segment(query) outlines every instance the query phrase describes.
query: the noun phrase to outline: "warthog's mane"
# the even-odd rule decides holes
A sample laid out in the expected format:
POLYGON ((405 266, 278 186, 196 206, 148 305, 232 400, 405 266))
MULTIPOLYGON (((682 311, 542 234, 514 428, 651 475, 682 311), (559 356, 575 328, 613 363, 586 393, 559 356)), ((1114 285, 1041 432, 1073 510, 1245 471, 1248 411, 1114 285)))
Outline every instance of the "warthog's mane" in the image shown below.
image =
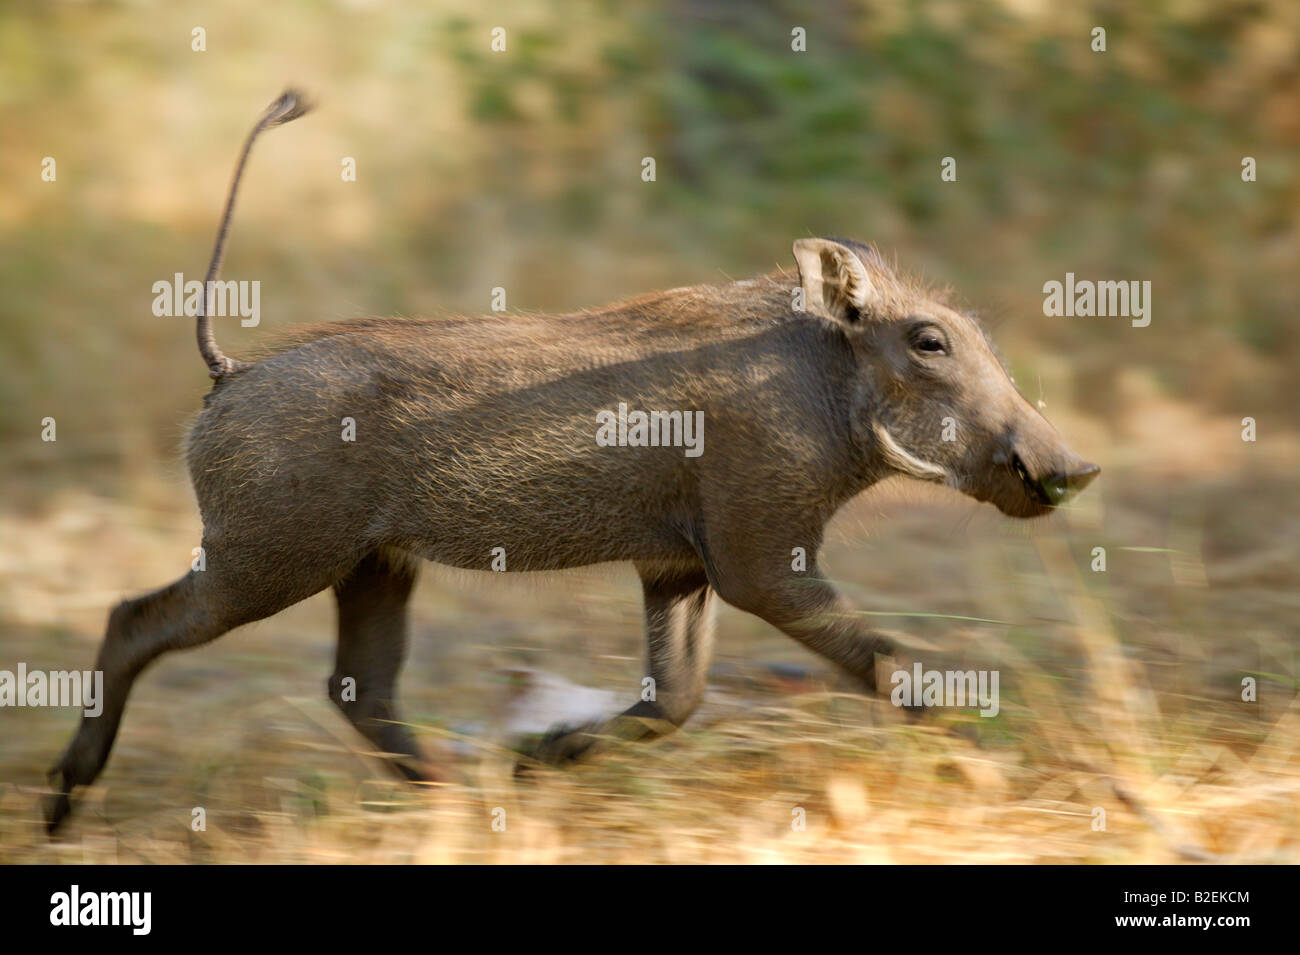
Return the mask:
MULTIPOLYGON (((417 317, 362 317, 294 326, 253 347, 252 359, 266 358, 309 343, 336 336, 374 336, 417 344, 423 338, 463 328, 469 337, 499 330, 513 338, 535 339, 540 347, 577 336, 629 342, 645 336, 666 339, 677 337, 702 344, 709 341, 739 337, 767 327, 809 318, 793 309, 793 294, 799 280, 797 271, 779 267, 771 272, 745 280, 681 287, 649 293, 597 307, 551 314, 517 310, 476 315, 446 314, 417 317)), ((927 304, 936 302, 972 323, 1001 363, 1006 364, 977 315, 954 304, 951 289, 933 286, 901 271, 895 262, 887 262, 876 248, 848 240, 838 240, 854 249, 868 267, 877 286, 884 316, 899 319, 925 312, 927 304)))

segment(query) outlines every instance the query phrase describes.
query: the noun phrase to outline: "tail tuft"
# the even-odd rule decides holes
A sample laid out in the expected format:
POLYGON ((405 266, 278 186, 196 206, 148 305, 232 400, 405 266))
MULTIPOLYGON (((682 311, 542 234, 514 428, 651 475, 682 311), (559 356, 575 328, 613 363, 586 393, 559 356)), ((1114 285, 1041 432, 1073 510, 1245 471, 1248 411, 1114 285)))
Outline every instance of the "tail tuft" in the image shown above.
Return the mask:
POLYGON ((267 118, 264 128, 269 128, 290 122, 300 117, 313 109, 315 104, 306 97, 297 89, 289 87, 281 95, 267 110, 267 118))
POLYGON ((238 188, 248 156, 256 139, 264 130, 290 122, 310 111, 313 105, 301 92, 291 87, 286 89, 266 110, 247 138, 237 163, 204 285, 204 294, 198 311, 196 333, 200 352, 212 378, 218 379, 248 367, 247 363, 237 361, 224 355, 216 342, 206 304, 209 289, 220 274, 231 219, 238 188))

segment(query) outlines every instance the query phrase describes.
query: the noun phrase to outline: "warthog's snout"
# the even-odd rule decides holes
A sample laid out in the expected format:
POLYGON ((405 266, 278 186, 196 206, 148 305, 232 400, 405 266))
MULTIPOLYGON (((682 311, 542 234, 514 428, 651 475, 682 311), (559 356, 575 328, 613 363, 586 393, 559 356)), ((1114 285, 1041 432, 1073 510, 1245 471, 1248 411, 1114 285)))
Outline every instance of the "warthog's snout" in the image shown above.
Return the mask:
POLYGON ((958 487, 974 498, 991 503, 1008 516, 1026 518, 1042 516, 1061 506, 1087 487, 1100 474, 1100 467, 1076 454, 1038 411, 1020 396, 1008 378, 1003 383, 991 375, 1003 398, 1003 411, 996 416, 994 432, 981 452, 979 441, 973 442, 973 455, 958 487))
POLYGON ((994 455, 995 475, 1001 473, 1001 480, 995 477, 988 496, 976 495, 993 503, 1006 514, 1021 518, 1040 516, 1066 503, 1090 484, 1100 472, 1100 467, 1077 456, 1057 440, 1053 431, 1048 439, 1046 427, 1032 427, 1031 434, 1003 445, 1003 449, 994 455))
POLYGON ((1086 462, 1068 473, 1051 475, 1043 481, 1043 489, 1053 505, 1059 505, 1067 501, 1075 494, 1087 487, 1100 471, 1099 466, 1086 462))
POLYGON ((1030 477, 1029 473, 1019 455, 1015 454, 1013 458, 1013 469, 1030 490, 1044 506, 1053 507, 1061 505, 1088 486, 1101 470, 1099 466, 1089 462, 1082 462, 1067 471, 1055 472, 1037 480, 1030 477))

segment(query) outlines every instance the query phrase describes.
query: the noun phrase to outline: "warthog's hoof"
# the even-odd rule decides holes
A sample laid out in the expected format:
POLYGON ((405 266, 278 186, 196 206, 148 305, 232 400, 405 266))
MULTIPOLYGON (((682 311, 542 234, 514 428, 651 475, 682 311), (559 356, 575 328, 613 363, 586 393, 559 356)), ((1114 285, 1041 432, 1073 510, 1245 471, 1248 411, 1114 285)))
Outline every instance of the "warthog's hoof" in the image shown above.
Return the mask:
POLYGON ((42 799, 42 810, 46 825, 47 834, 53 835, 71 811, 71 802, 69 794, 65 792, 57 792, 42 799))
POLYGON ((596 744, 598 737, 592 733, 590 725, 576 726, 568 724, 557 724, 531 746, 525 747, 515 767, 514 776, 518 778, 526 777, 531 770, 539 766, 566 767, 587 755, 596 744))

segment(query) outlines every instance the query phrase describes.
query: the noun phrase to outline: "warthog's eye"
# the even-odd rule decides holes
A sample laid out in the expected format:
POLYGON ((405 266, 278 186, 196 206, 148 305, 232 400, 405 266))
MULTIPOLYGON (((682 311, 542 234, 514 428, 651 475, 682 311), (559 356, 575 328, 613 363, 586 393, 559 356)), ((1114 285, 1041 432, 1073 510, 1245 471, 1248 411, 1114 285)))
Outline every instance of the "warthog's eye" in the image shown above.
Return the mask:
POLYGON ((936 322, 919 317, 912 321, 907 329, 907 340, 912 351, 927 358, 949 353, 946 336, 943 329, 938 326, 936 322))
POLYGON ((944 341, 932 333, 923 333, 915 338, 913 342, 913 348, 921 352, 939 354, 944 354, 947 350, 944 341))

